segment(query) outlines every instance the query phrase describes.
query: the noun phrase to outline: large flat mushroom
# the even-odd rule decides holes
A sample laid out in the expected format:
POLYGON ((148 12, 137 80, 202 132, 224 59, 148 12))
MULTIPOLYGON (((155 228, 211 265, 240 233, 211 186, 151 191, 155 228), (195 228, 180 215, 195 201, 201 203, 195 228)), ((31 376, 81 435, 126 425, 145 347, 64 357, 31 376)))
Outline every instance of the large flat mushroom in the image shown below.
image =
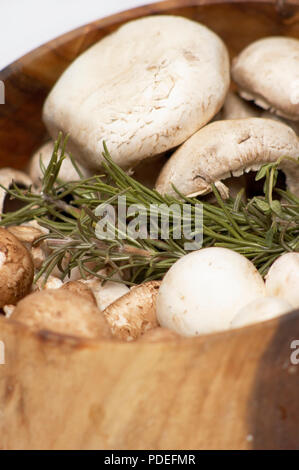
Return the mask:
MULTIPOLYGON (((218 121, 209 124, 195 134, 174 153, 163 168, 156 183, 156 188, 160 193, 177 195, 172 186, 173 184, 183 195, 202 195, 211 191, 211 184, 214 183, 224 198, 228 195, 228 191, 222 181, 233 176, 237 177, 248 171, 257 171, 264 164, 277 161, 281 157, 292 157, 298 161, 299 151, 299 141, 295 133, 289 126, 273 120, 258 118, 249 118, 247 119, 218 121)), ((284 159, 281 163, 281 169, 285 173, 287 185, 292 192, 299 195, 299 163, 284 159)))
POLYGON ((229 86, 229 61, 227 49, 221 39, 213 32, 199 23, 177 16, 157 15, 136 20, 128 23, 90 48, 72 63, 57 82, 47 99, 44 107, 43 118, 49 132, 54 140, 60 131, 70 134, 68 149, 83 165, 95 171, 100 168, 102 160, 103 140, 105 140, 112 157, 119 166, 126 169, 136 166, 143 159, 160 154, 179 145, 213 118, 222 106, 229 86))
POLYGON ((268 109, 286 118, 293 120, 299 120, 299 39, 280 37, 267 37, 254 42, 244 49, 239 56, 234 59, 232 69, 232 76, 234 80, 238 85, 241 96, 246 99, 255 101, 255 103, 265 109, 268 109))

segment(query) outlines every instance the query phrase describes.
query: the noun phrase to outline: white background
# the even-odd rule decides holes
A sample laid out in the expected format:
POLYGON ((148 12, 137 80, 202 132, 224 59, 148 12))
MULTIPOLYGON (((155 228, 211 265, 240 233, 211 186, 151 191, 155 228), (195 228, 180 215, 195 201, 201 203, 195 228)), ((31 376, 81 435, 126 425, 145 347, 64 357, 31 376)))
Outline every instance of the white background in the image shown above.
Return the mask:
POLYGON ((0 70, 21 56, 38 46, 68 31, 102 17, 107 16, 120 11, 150 3, 154 3, 154 0, 0 0, 0 70))

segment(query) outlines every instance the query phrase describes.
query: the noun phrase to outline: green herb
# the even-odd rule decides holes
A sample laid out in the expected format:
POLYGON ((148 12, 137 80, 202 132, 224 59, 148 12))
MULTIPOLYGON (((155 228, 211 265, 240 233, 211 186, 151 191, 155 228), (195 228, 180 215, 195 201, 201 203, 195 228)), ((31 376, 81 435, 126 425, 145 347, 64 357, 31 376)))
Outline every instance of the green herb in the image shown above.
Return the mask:
MULTIPOLYGON (((18 225, 34 219, 42 226, 50 230, 44 237, 52 251, 50 255, 37 275, 36 280, 44 274, 45 281, 57 265, 61 271, 63 279, 73 268, 78 267, 83 278, 90 274, 105 279, 98 271, 104 267, 111 267, 109 278, 117 272, 125 272, 128 285, 154 279, 160 279, 176 260, 185 254, 184 246, 185 238, 175 239, 174 232, 177 221, 184 225, 189 216, 181 217, 182 204, 189 204, 191 211, 191 226, 195 228, 196 206, 200 201, 203 206, 203 246, 226 247, 244 255, 254 263, 262 275, 266 274, 269 267, 277 257, 286 252, 299 251, 299 199, 292 193, 275 188, 279 163, 264 165, 258 173, 256 179, 264 179, 264 195, 244 200, 243 189, 235 199, 222 200, 215 186, 212 188, 217 202, 213 204, 194 198, 184 197, 177 190, 177 197, 163 196, 154 190, 148 189, 128 175, 113 162, 105 144, 103 155, 104 159, 103 168, 105 175, 98 175, 84 179, 74 164, 78 172, 78 181, 65 183, 59 180, 59 171, 65 155, 66 140, 59 136, 49 165, 46 169, 41 165, 43 175, 41 192, 37 193, 34 188, 20 189, 15 185, 9 189, 4 188, 10 196, 24 202, 26 206, 14 212, 3 214, 0 226, 18 225), (134 239, 124 229, 116 229, 115 238, 98 239, 95 234, 95 227, 100 218, 95 215, 95 210, 99 205, 108 203, 116 207, 119 196, 126 196, 126 209, 133 204, 143 208, 145 215, 149 217, 151 207, 155 204, 169 206, 176 203, 179 208, 178 214, 174 213, 170 221, 170 239, 161 239, 161 227, 158 227, 158 238, 134 239), (274 198, 275 194, 280 200, 274 198)), ((132 218, 129 214, 125 223, 129 224, 132 218)))

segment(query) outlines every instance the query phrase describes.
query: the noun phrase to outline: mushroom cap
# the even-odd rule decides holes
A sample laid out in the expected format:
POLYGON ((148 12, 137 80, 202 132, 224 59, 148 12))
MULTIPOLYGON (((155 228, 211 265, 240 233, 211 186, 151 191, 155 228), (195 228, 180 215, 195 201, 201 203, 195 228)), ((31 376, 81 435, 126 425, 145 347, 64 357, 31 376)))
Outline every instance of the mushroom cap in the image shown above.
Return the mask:
POLYGON ((31 247, 30 251, 34 266, 34 267, 36 270, 40 270, 46 260, 46 254, 41 245, 39 246, 35 246, 31 247))
MULTIPOLYGON (((31 178, 26 174, 21 171, 16 170, 12 168, 0 168, 0 181, 1 185, 8 189, 9 189, 13 182, 20 186, 29 187, 32 183, 31 178)), ((7 194, 5 190, 1 186, 0 191, 0 216, 2 215, 5 198, 7 194)))
MULTIPOLYGON (((265 163, 275 162, 281 157, 287 156, 298 159, 299 153, 299 139, 291 128, 283 123, 268 119, 256 118, 234 120, 224 120, 211 123, 200 130, 184 143, 170 158, 163 168, 156 182, 156 189, 163 194, 175 194, 172 184, 184 195, 195 195, 204 194, 211 191, 211 183, 218 185, 221 191, 221 181, 233 176, 239 176, 245 172, 256 171, 265 163)), ((288 188, 299 196, 299 163, 286 160, 282 160, 281 167, 285 174, 288 188)))
POLYGON ((228 329, 231 321, 239 310, 255 298, 265 295, 264 281, 252 263, 243 256, 231 250, 215 247, 211 247, 192 252, 179 259, 166 274, 162 282, 157 298, 156 307, 158 321, 162 327, 168 328, 184 336, 196 336, 202 334, 215 332, 228 329))
POLYGON ((15 236, 18 240, 22 242, 29 251, 33 260, 33 264, 35 269, 40 269, 45 261, 46 257, 48 253, 47 242, 45 241, 41 241, 37 244, 33 245, 37 240, 45 234, 44 229, 40 226, 29 223, 28 225, 8 226, 7 230, 15 236))
POLYGON ((246 99, 253 100, 260 106, 265 109, 269 109, 284 117, 294 120, 299 120, 299 39, 280 37, 268 37, 259 40, 251 44, 247 47, 234 59, 232 67, 232 77, 239 87, 239 91, 242 97, 246 99))
POLYGON ((129 288, 124 284, 119 282, 109 281, 104 283, 101 279, 94 277, 90 278, 90 279, 78 281, 86 286, 92 291, 96 301, 98 307, 100 311, 104 311, 107 307, 119 298, 129 292, 129 288))
POLYGON ((24 323, 36 330, 47 330, 62 334, 93 338, 109 338, 111 335, 108 324, 93 302, 86 299, 86 296, 76 292, 72 292, 70 296, 66 289, 60 289, 39 291, 29 295, 19 302, 10 317, 10 319, 24 323))
MULTIPOLYGON (((40 165, 40 159, 41 159, 46 169, 52 157, 54 148, 54 144, 51 140, 42 146, 35 152, 31 158, 29 165, 28 171, 31 178, 33 182, 37 184, 42 180, 43 174, 40 165)), ((59 175, 59 179, 65 182, 76 181, 80 178, 72 163, 71 159, 67 156, 63 162, 60 169, 59 175)), ((84 177, 85 176, 89 176, 89 172, 82 167, 79 163, 78 166, 84 177)))
POLYGON ((86 301, 90 302, 97 306, 97 304, 95 296, 91 289, 85 284, 79 281, 69 281, 61 286, 60 289, 66 290, 72 295, 73 293, 78 294, 81 298, 82 299, 86 299, 86 301))
POLYGON ((99 169, 102 160, 103 140, 107 143, 108 148, 115 162, 123 168, 131 168, 143 159, 159 154, 180 144, 212 118, 222 106, 229 84, 229 62, 227 50, 223 42, 217 35, 201 24, 178 16, 157 15, 140 19, 127 23, 112 34, 106 37, 85 52, 71 64, 58 81, 45 102, 43 118, 51 137, 55 139, 59 131, 70 134, 68 149, 85 166, 94 170, 99 169))
POLYGON ((147 331, 158 326, 156 314, 156 299, 161 282, 159 281, 150 281, 134 287, 127 293, 108 306, 103 312, 103 314, 110 326, 113 336, 123 340, 130 341, 138 338, 147 331))
POLYGON ((260 110, 253 105, 248 103, 237 95, 237 93, 229 92, 226 97, 222 110, 221 115, 221 119, 224 120, 241 119, 255 117, 260 117, 260 110))
POLYGON ((30 254, 26 248, 14 235, 4 228, 0 227, 0 307, 9 304, 14 304, 17 302, 30 292, 33 280, 34 272, 33 262, 30 254))
POLYGON ((299 308, 299 253, 286 253, 278 258, 271 266, 266 276, 266 291, 268 296, 276 296, 286 300, 288 302, 295 308, 299 308))
POLYGON ((43 233, 39 228, 33 226, 27 225, 18 225, 16 226, 9 226, 8 225, 7 230, 14 235, 17 239, 23 243, 26 243, 30 245, 34 243, 37 240, 44 235, 44 231, 43 233))
POLYGON ((292 310, 292 306, 285 300, 277 297, 261 297, 254 300, 240 310, 232 320, 231 325, 232 328, 238 328, 252 324, 269 320, 284 314, 292 310))
POLYGON ((45 275, 43 274, 34 284, 32 287, 32 291, 40 291, 45 289, 48 290, 52 290, 61 288, 63 286, 63 282, 57 277, 52 275, 48 276, 46 282, 45 281, 45 275))
POLYGON ((287 125, 292 128, 297 135, 298 137, 299 133, 299 121, 294 121, 281 117, 274 113, 269 111, 263 111, 260 117, 266 119, 270 119, 278 121, 283 123, 287 125))

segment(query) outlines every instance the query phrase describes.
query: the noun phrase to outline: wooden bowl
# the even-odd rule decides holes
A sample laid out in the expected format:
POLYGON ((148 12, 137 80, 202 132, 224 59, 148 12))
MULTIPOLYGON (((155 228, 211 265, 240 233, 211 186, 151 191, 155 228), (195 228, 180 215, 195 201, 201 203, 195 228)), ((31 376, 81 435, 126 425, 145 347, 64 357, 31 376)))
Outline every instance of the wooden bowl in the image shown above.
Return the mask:
MULTIPOLYGON (((297 357, 291 346, 293 340, 299 339, 299 310, 278 319, 238 330, 191 339, 181 339, 151 343, 141 342, 126 344, 116 342, 83 340, 42 331, 36 335, 25 326, 0 318, 0 339, 5 345, 5 365, 0 365, 0 448, 7 449, 277 449, 299 448, 299 403, 298 399, 299 379, 299 367, 291 363, 290 356, 297 357)), ((285 35, 299 38, 299 1, 217 1, 171 0, 129 11, 92 23, 67 34, 35 50, 2 71, 0 75, 6 86, 6 104, 0 106, 0 166, 24 167, 30 155, 46 137, 45 129, 41 121, 42 104, 50 88, 70 62, 88 47, 126 21, 150 14, 175 14, 198 20, 219 34, 225 40, 232 57, 253 40, 270 35, 285 35)))

